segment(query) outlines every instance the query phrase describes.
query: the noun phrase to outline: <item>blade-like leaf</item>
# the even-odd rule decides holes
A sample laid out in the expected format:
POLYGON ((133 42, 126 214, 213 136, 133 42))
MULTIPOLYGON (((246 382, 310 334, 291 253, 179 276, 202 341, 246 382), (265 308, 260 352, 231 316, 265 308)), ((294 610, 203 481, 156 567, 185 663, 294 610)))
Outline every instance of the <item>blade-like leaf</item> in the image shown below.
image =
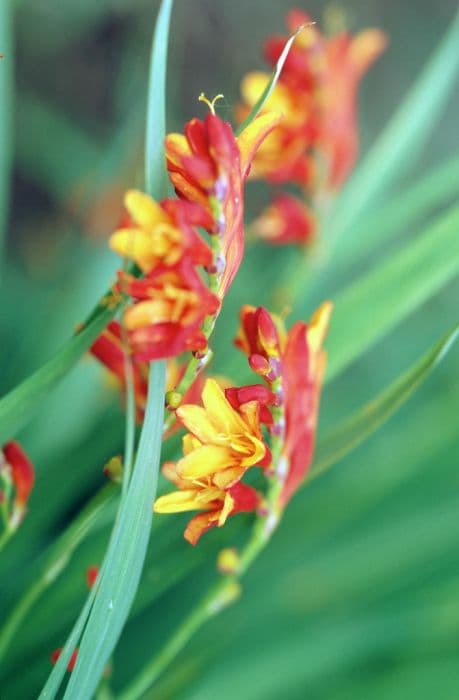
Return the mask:
POLYGON ((73 671, 64 698, 91 698, 119 637, 126 620, 137 589, 143 565, 150 532, 152 516, 152 504, 155 497, 161 447, 165 382, 165 362, 152 364, 149 380, 150 393, 132 479, 126 496, 122 503, 101 572, 97 593, 80 646, 76 665, 73 671))
POLYGON ((459 324, 447 334, 427 353, 406 372, 378 396, 337 427, 331 430, 319 441, 315 458, 308 481, 324 472, 357 446, 382 425, 411 395, 427 378, 433 370, 445 356, 459 336, 459 324))
POLYGON ((413 162, 430 136, 437 120, 451 92, 459 70, 459 11, 449 27, 443 39, 407 96, 356 171, 338 201, 331 220, 330 235, 337 238, 336 248, 347 245, 357 218, 372 200, 400 177, 413 162))
POLYGON ((335 263, 341 267, 348 262, 354 264, 380 246, 393 238, 402 231, 406 231, 436 208, 452 200, 459 193, 459 158, 455 156, 423 177, 417 182, 399 195, 394 196, 382 207, 378 207, 376 211, 364 216, 362 222, 357 224, 355 231, 342 248, 339 258, 335 263))
POLYGON ((236 131, 236 135, 241 134, 244 129, 250 125, 263 108, 273 91, 277 83, 288 55, 291 48, 296 38, 308 25, 301 25, 287 41, 284 47, 268 82, 266 86, 250 112, 243 122, 240 125, 236 131))
POLYGON ((34 410, 58 381, 62 379, 86 351, 115 314, 115 310, 105 309, 78 333, 70 339, 60 351, 37 371, 0 399, 0 444, 12 438, 27 422, 34 410))
POLYGON ((376 342, 446 284, 459 270, 459 206, 452 208, 415 240, 407 245, 394 257, 378 266, 338 295, 335 301, 335 308, 328 341, 329 356, 328 381, 335 377, 376 342))
POLYGON ((8 214, 10 190, 10 182, 12 159, 12 146, 13 142, 12 133, 13 69, 12 42, 12 10, 10 0, 4 0, 0 5, 0 47, 4 57, 0 61, 0 192, 0 258, 3 252, 4 238, 8 214))

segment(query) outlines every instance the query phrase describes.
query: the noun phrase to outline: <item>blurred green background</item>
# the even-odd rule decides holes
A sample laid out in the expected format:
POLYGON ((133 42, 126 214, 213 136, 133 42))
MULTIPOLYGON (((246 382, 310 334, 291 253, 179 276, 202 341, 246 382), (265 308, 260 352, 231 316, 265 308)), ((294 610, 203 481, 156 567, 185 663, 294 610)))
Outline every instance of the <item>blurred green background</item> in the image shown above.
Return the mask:
MULTIPOLYGON (((459 686, 459 573, 458 476, 459 354, 453 351, 418 394, 381 430, 326 475, 297 495, 271 545, 245 579, 243 599, 200 632, 147 697, 197 699, 310 698, 316 700, 457 698, 459 686)), ((142 186, 142 150, 149 44, 158 2, 142 0, 24 0, 14 2, 14 47, 4 49, 2 92, 7 95, 7 72, 15 70, 14 112, 2 106, 2 153, 14 159, 1 273, 3 300, 0 333, 0 381, 3 394, 50 356, 68 337, 109 283, 118 262, 104 244, 120 213, 122 192, 128 186, 142 186)), ((51 395, 19 437, 37 465, 37 481, 24 526, 0 557, 0 623, 36 574, 42 553, 104 482, 101 469, 107 459, 122 449, 124 423, 117 395, 93 360, 85 359, 51 395)), ((292 3, 283 1, 176 0, 171 32, 168 127, 178 131, 189 117, 206 113, 196 99, 200 92, 226 94, 219 114, 230 119, 242 75, 249 70, 262 67, 261 42, 269 33, 284 32, 283 18, 292 3)), ((222 532, 210 532, 195 551, 180 538, 184 518, 156 519, 143 583, 131 618, 114 657, 112 687, 117 692, 156 650, 214 578, 215 551, 244 536, 246 520, 241 516, 222 532)), ((390 46, 364 80, 360 96, 362 151, 366 150, 401 100, 452 19, 457 1, 348 0, 340 5, 353 31, 376 25, 388 33, 390 46)), ((109 531, 102 527, 79 550, 57 583, 40 599, 16 637, 0 673, 0 698, 8 700, 36 697, 50 669, 49 653, 63 642, 85 596, 85 567, 101 560, 109 531)), ((324 390, 321 431, 370 399, 415 360, 457 320, 458 281, 454 281, 379 343, 324 390)), ((240 303, 271 304, 282 296, 281 271, 297 252, 252 244, 217 327, 215 371, 232 376, 238 384, 249 378, 244 361, 231 347, 240 303)), ((391 241, 324 280, 301 305, 311 313, 313 304, 396 252, 442 210, 437 208, 391 241)), ((388 199, 457 151, 457 89, 420 159, 388 199)), ((248 185, 249 219, 265 195, 258 186, 248 185)), ((296 3, 320 21, 326 3, 296 3)), ((0 41, 7 41, 7 3, 2 0, 0 41)), ((369 216, 361 235, 371 237, 373 219, 369 216)), ((175 455, 177 440, 166 446, 166 455, 175 455)), ((375 223, 385 206, 374 206, 375 223)))

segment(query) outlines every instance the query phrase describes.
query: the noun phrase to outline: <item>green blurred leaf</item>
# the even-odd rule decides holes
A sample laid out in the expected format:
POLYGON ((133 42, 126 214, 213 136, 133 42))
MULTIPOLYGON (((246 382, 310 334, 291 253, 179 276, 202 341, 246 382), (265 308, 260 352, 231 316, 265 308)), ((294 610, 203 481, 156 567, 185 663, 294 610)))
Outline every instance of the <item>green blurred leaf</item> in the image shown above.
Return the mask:
POLYGON ((459 206, 450 208, 447 213, 437 220, 412 242, 408 244, 395 256, 373 269, 337 296, 328 339, 329 361, 327 382, 334 378, 371 346, 444 286, 459 271, 459 206))
POLYGON ((447 334, 426 354, 406 372, 378 396, 337 427, 329 431, 318 443, 316 455, 310 474, 310 478, 306 482, 324 472, 357 446, 384 423, 411 395, 425 380, 436 366, 442 360, 459 336, 459 324, 447 334))
POLYGON ((436 208, 446 203, 459 193, 459 157, 455 156, 431 171, 408 189, 400 194, 396 195, 385 203, 383 207, 379 207, 359 221, 351 237, 346 240, 346 244, 340 251, 340 255, 336 262, 340 267, 347 263, 354 264, 376 249, 380 245, 389 241, 398 233, 409 230, 416 222, 420 221, 436 208))
MULTIPOLYGON (((150 532, 152 516, 152 504, 156 491, 161 445, 165 380, 165 362, 152 364, 149 380, 150 391, 144 423, 132 477, 126 497, 123 499, 104 562, 96 584, 97 594, 81 641, 76 665, 72 673, 64 698, 92 697, 101 676, 123 628, 136 593, 143 565, 150 532)), ((172 4, 165 2, 164 7, 172 4)))
POLYGON ((337 251, 352 238, 354 223, 370 202, 390 185, 393 185, 413 162, 427 142, 453 88, 459 69, 459 11, 455 16, 441 42, 412 88, 379 137, 374 145, 358 167, 336 204, 330 223, 330 235, 335 238, 337 251))
POLYGON ((70 370, 87 350, 113 316, 115 311, 105 309, 78 333, 70 339, 56 355, 33 374, 0 399, 0 444, 11 438, 26 424, 34 410, 45 399, 47 394, 70 370))
POLYGON ((13 138, 12 134, 13 94, 13 70, 12 37, 12 12, 10 0, 4 0, 0 5, 0 43, 1 51, 4 56, 0 61, 0 185, 0 257, 3 253, 3 248, 8 216, 10 192, 10 182, 12 162, 12 152, 13 138))

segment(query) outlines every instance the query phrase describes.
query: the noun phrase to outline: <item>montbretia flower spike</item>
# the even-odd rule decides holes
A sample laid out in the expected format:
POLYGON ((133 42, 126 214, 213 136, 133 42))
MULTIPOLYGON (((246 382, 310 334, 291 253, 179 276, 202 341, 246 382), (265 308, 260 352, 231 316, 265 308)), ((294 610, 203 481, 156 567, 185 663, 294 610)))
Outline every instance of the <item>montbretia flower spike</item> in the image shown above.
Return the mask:
POLYGON ((309 323, 298 322, 287 332, 282 321, 261 307, 244 306, 241 312, 241 326, 235 344, 248 356, 250 368, 263 378, 276 395, 277 404, 281 410, 280 420, 271 427, 272 434, 278 437, 282 445, 278 465, 273 465, 282 481, 280 506, 284 507, 303 481, 312 461, 318 417, 320 393, 326 364, 326 354, 322 347, 332 310, 331 302, 325 302, 314 313, 309 323))
POLYGON ((228 516, 240 511, 255 510, 261 499, 254 489, 240 482, 246 471, 253 466, 267 467, 271 460, 270 452, 264 440, 261 429, 261 407, 273 400, 272 393, 260 386, 261 392, 245 387, 248 391, 240 393, 244 388, 224 391, 215 380, 208 379, 203 387, 202 398, 203 405, 185 404, 177 409, 177 417, 189 431, 183 438, 183 458, 176 463, 165 463, 164 470, 165 476, 176 485, 179 490, 158 498, 153 508, 157 513, 169 513, 193 510, 205 511, 194 517, 185 531, 185 538, 195 545, 202 533, 214 525, 223 526, 228 516))
MULTIPOLYGON (((251 176, 276 184, 286 183, 298 186, 306 194, 314 198, 336 192, 344 183, 354 166, 358 153, 357 94, 360 80, 386 46, 386 37, 380 30, 368 29, 354 36, 344 31, 329 37, 324 36, 306 13, 293 9, 287 15, 287 27, 292 34, 302 26, 288 55, 279 79, 265 107, 269 110, 280 110, 284 118, 264 142, 255 157, 251 176)), ((256 102, 270 78, 268 73, 257 71, 245 76, 241 84, 242 103, 236 111, 241 122, 256 102)), ((256 231, 271 242, 298 242, 299 235, 286 236, 283 228, 270 223, 268 210, 259 221, 256 231)), ((266 40, 265 57, 270 65, 276 64, 285 46, 286 36, 277 36, 266 40)), ((309 228, 305 227, 301 243, 310 243, 309 228)))
POLYGON ((242 260, 244 249, 244 182, 248 175, 255 152, 269 133, 279 123, 281 116, 276 113, 270 113, 255 119, 237 139, 230 124, 220 119, 216 114, 209 113, 204 120, 194 119, 186 124, 184 134, 170 133, 166 139, 166 157, 171 180, 179 196, 185 200, 201 205, 212 220, 212 225, 206 228, 209 233, 220 237, 220 253, 215 272, 219 275, 218 296, 222 298, 233 281, 242 260))

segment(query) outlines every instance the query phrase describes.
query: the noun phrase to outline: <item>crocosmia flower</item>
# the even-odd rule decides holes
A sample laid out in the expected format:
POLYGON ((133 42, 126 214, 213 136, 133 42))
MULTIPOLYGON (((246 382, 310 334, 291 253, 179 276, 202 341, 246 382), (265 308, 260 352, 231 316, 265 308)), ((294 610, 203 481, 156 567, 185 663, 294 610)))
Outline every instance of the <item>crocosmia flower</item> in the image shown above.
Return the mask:
POLYGON ((18 442, 14 441, 10 441, 2 447, 3 459, 0 468, 8 471, 13 485, 14 491, 13 509, 11 515, 11 521, 13 526, 17 526, 24 514, 27 503, 35 481, 35 471, 32 463, 18 442))
POLYGON ((172 266, 160 265, 143 278, 137 279, 125 273, 120 274, 119 288, 122 289, 134 299, 135 303, 128 307, 124 315, 124 323, 127 331, 133 357, 139 361, 147 361, 175 356, 187 351, 204 351, 207 346, 207 340, 201 329, 204 320, 207 316, 215 314, 219 308, 220 303, 217 297, 208 290, 195 268, 187 258, 172 266))
POLYGON ((252 160, 259 145, 280 120, 280 114, 267 114, 254 120, 237 140, 230 125, 211 112, 204 120, 194 119, 186 124, 184 134, 169 134, 166 139, 166 154, 170 177, 178 194, 185 200, 201 205, 213 220, 208 232, 220 236, 221 244, 221 258, 217 263, 217 271, 220 275, 218 294, 222 298, 233 281, 242 259, 244 248, 244 227, 243 220, 244 182, 248 174, 252 160))
POLYGON ((212 258, 211 250, 194 228, 199 225, 205 227, 211 225, 211 219, 204 209, 190 203, 167 199, 158 203, 146 194, 136 190, 129 190, 125 196, 125 205, 127 217, 122 226, 113 233, 110 239, 110 247, 120 255, 134 261, 143 272, 147 273, 161 264, 174 265, 185 255, 196 265, 210 265, 212 258))
POLYGON ((244 306, 241 312, 241 325, 235 344, 247 354, 251 368, 263 378, 276 395, 277 405, 283 409, 280 421, 272 425, 271 431, 283 441, 280 462, 277 466, 283 485, 280 501, 281 507, 285 505, 303 481, 312 461, 318 417, 320 392, 326 364, 326 354, 322 347, 327 330, 332 309, 331 302, 324 302, 313 315, 309 323, 297 322, 287 333, 281 320, 272 316, 266 309, 244 306))
POLYGON ((186 404, 177 409, 177 417, 189 431, 183 438, 183 458, 176 463, 167 463, 164 467, 164 475, 175 484, 179 490, 158 498, 154 506, 155 513, 169 513, 193 510, 205 511, 194 517, 185 531, 185 538, 194 545, 203 532, 215 525, 222 526, 229 515, 255 509, 261 500, 255 489, 239 482, 246 472, 252 466, 267 466, 272 460, 261 431, 260 407, 272 399, 271 392, 250 389, 241 395, 242 388, 235 393, 228 390, 224 391, 213 379, 207 379, 202 394, 203 405, 186 404), (229 391, 231 399, 226 397, 229 391))
POLYGON ((278 244, 284 244, 295 243, 300 244, 309 243, 313 240, 315 231, 315 220, 311 209, 298 198, 288 194, 279 194, 257 219, 251 224, 251 231, 268 242, 278 244))
MULTIPOLYGON (((311 24, 311 18, 299 10, 292 10, 287 15, 287 26, 291 35, 302 26, 290 50, 277 83, 265 106, 266 110, 279 110, 283 115, 283 119, 262 144, 255 157, 251 177, 266 179, 269 183, 296 185, 303 195, 326 198, 341 187, 354 166, 358 153, 357 95, 360 80, 385 47, 387 39, 381 31, 374 29, 365 30, 354 36, 345 31, 329 37, 323 35, 316 25, 311 24)), ((299 206, 293 207, 291 199, 278 200, 260 216, 254 229, 257 234, 273 243, 309 243, 311 239, 311 226, 305 223, 310 217, 304 210, 305 220, 301 223, 299 206), (280 217, 292 226, 280 226, 280 217)), ((255 71, 245 76, 241 84, 242 101, 237 110, 237 117, 241 122, 257 101, 270 79, 269 72, 255 71)), ((279 35, 268 39, 265 45, 265 57, 270 66, 276 66, 288 37, 279 35)))

